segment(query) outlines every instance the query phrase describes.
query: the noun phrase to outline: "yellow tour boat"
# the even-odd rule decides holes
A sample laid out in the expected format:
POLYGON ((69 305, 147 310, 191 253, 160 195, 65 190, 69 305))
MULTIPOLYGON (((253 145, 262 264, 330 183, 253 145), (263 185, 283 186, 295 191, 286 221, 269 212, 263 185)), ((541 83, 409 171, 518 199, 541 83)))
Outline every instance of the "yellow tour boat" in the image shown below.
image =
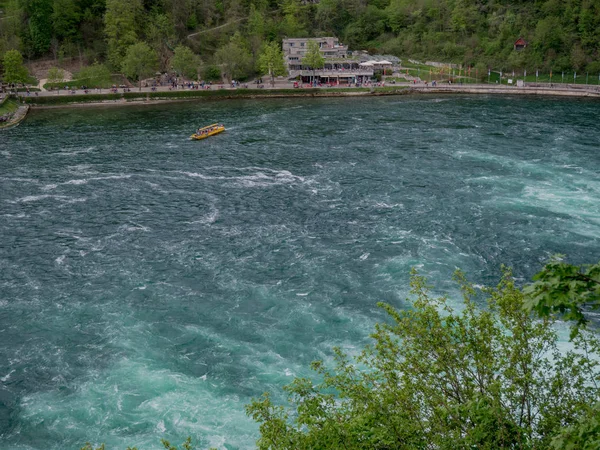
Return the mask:
POLYGON ((224 125, 215 123, 211 125, 203 127, 198 129, 197 132, 189 137, 193 140, 201 140, 206 138, 220 133, 226 130, 225 129, 224 125))

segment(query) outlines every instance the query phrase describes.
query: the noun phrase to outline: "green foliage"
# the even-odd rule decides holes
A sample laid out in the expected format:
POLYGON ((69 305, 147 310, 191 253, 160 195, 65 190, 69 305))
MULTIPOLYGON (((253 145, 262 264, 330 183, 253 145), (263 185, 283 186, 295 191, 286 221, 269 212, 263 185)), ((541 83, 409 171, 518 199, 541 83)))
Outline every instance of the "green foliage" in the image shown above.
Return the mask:
POLYGON ((120 100, 123 96, 122 94, 83 94, 81 95, 70 95, 30 97, 23 98, 23 101, 28 104, 53 105, 62 105, 74 103, 89 103, 120 100))
POLYGON ((219 48, 215 54, 215 62, 221 66, 223 76, 230 81, 234 79, 240 80, 248 77, 252 68, 252 57, 240 33, 236 33, 230 40, 229 43, 219 48))
POLYGON ((284 60, 284 56, 280 45, 274 41, 273 42, 265 44, 261 53, 258 59, 258 63, 259 71, 264 74, 268 74, 270 76, 272 85, 275 76, 281 76, 287 73, 284 60))
POLYGON ((127 49, 137 41, 138 37, 138 23, 142 23, 141 19, 142 5, 140 0, 106 0, 106 12, 104 17, 108 48, 108 61, 114 69, 120 70, 127 49))
POLYGON ((61 69, 54 67, 53 67, 48 70, 47 78, 49 83, 55 83, 62 82, 64 79, 64 71, 61 69))
POLYGON ((302 60, 302 64, 309 67, 314 70, 323 68, 325 61, 320 51, 319 44, 315 41, 309 41, 306 54, 302 60))
POLYGON ((23 29, 23 40, 25 52, 28 56, 41 56, 49 50, 52 36, 52 28, 51 19, 53 8, 52 0, 23 0, 22 5, 27 27, 23 29))
POLYGON ((105 444, 101 444, 100 446, 96 447, 94 447, 91 443, 87 442, 81 449, 82 450, 105 450, 105 444))
POLYGON ((18 109, 18 103, 15 101, 6 97, 5 97, 3 102, 0 102, 0 116, 1 116, 5 114, 10 114, 14 112, 18 109))
POLYGON ((551 442, 551 448, 558 450, 595 450, 600 448, 600 403, 597 403, 593 406, 588 408, 585 414, 574 424, 563 429, 551 442))
POLYGON ((74 85, 87 85, 91 87, 95 87, 97 86, 104 87, 111 83, 111 75, 109 69, 103 64, 96 63, 94 64, 83 68, 78 72, 74 74, 74 85))
POLYGON ((166 71, 170 69, 168 64, 172 54, 171 42, 176 40, 174 26, 173 22, 167 14, 158 14, 152 14, 147 22, 145 31, 146 37, 145 41, 155 50, 158 56, 161 70, 166 71))
POLYGON ((4 54, 3 63, 4 74, 3 78, 5 83, 24 83, 28 81, 28 74, 27 70, 23 64, 23 59, 21 54, 16 50, 9 50, 4 54))
POLYGON ((577 326, 585 325, 587 320, 583 312, 583 306, 593 309, 600 309, 600 262, 592 265, 575 266, 565 263, 558 254, 534 277, 534 282, 523 289, 526 296, 526 307, 542 317, 546 317, 559 312, 565 320, 571 320, 576 322, 577 326))
MULTIPOLYGON (((193 450, 194 446, 193 448, 191 441, 191 437, 188 437, 181 445, 181 450, 193 450)), ((164 439, 161 439, 161 442, 166 450, 177 450, 179 449, 175 446, 171 445, 170 442, 164 439)))
MULTIPOLYGON (((44 84, 45 89, 56 88, 61 89, 66 85, 79 87, 82 86, 87 86, 91 88, 109 88, 114 84, 109 70, 105 65, 97 63, 83 68, 74 74, 73 80, 67 81, 61 81, 59 80, 53 81, 50 75, 50 70, 48 76, 48 83, 44 84)), ((63 75, 61 69, 55 69, 60 71, 60 79, 63 80, 63 75)))
POLYGON ((133 45, 128 48, 122 63, 122 69, 124 74, 131 79, 141 81, 142 79, 153 75, 157 68, 158 64, 156 53, 144 42, 140 42, 133 45))
POLYGON ((53 5, 52 19, 54 34, 58 39, 73 39, 77 37, 78 31, 78 27, 77 27, 81 14, 78 4, 73 0, 54 0, 53 5))
POLYGON ((285 388, 291 404, 289 409, 274 404, 268 394, 246 406, 247 414, 260 424, 259 449, 311 449, 438 448, 519 449, 548 448, 553 438, 566 426, 577 426, 588 414, 590 406, 600 398, 600 391, 595 383, 600 375, 597 358, 587 356, 589 351, 599 352, 598 342, 583 332, 573 340, 575 351, 560 351, 551 319, 534 320, 523 307, 524 297, 511 278, 506 271, 498 287, 485 290, 487 308, 482 308, 474 302, 475 290, 459 272, 456 276, 464 296, 460 310, 454 310, 444 298, 433 298, 424 279, 414 273, 411 282, 413 298, 411 309, 401 310, 382 304, 391 321, 376 326, 373 345, 369 346, 354 361, 340 350, 335 348, 335 368, 329 369, 321 360, 312 364, 321 382, 299 377, 285 388))
POLYGON ((208 65, 204 70, 203 74, 203 78, 208 81, 220 81, 221 79, 221 71, 219 67, 212 65, 208 65))
POLYGON ((180 44, 175 50, 174 55, 171 61, 171 64, 174 70, 180 75, 182 75, 190 79, 196 79, 198 72, 198 68, 200 64, 200 58, 190 49, 180 44))
MULTIPOLYGON (((238 31, 244 43, 243 48, 252 55, 248 64, 247 54, 239 54, 244 75, 250 75, 264 43, 287 37, 336 35, 353 50, 367 50, 423 59, 460 63, 471 66, 480 64, 500 70, 558 70, 596 72, 600 61, 600 2, 588 0, 538 0, 531 2, 520 0, 504 0, 491 2, 479 0, 321 0, 317 2, 301 0, 155 1, 123 0, 3 0, 4 13, 0 25, 0 55, 11 49, 21 49, 30 59, 51 53, 55 57, 77 57, 89 61, 106 61, 113 70, 119 71, 127 48, 140 40, 148 43, 157 53, 161 70, 167 70, 175 47, 180 43, 188 45, 205 60, 212 60, 220 49, 219 61, 228 47, 228 39, 238 31), (521 36, 529 43, 523 52, 513 50, 514 41, 521 36), (202 39, 185 40, 201 33, 202 39)), ((222 66, 228 79, 230 69, 222 66)))

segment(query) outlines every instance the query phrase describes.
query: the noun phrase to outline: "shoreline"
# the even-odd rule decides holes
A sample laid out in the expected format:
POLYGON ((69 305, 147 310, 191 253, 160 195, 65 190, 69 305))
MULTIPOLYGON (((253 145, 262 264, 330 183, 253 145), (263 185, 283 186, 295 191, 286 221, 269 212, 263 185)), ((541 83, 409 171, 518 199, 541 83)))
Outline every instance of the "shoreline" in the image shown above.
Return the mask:
POLYGON ((298 89, 235 90, 227 89, 215 91, 190 91, 186 90, 169 92, 134 92, 119 94, 108 93, 31 97, 20 96, 21 101, 31 106, 32 110, 45 109, 108 106, 153 105, 168 103, 209 100, 224 100, 241 99, 245 100, 275 98, 295 98, 367 97, 397 95, 448 94, 504 95, 517 96, 567 97, 580 98, 600 98, 600 87, 589 88, 557 87, 521 87, 485 85, 449 85, 439 86, 409 85, 407 86, 392 86, 368 88, 320 88, 297 90, 298 89))

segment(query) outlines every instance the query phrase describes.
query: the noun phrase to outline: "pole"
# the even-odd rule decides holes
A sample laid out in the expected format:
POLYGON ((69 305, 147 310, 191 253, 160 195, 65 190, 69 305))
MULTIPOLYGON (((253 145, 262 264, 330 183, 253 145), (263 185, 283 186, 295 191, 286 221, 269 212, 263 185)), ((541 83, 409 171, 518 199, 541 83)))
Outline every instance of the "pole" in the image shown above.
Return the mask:
POLYGON ((586 86, 588 83, 588 76, 589 76, 588 72, 586 72, 586 86))
MULTIPOLYGON (((490 83, 490 79, 491 71, 492 70, 488 69, 488 84, 490 83)), ((600 76, 599 74, 599 78, 600 80, 600 76)))

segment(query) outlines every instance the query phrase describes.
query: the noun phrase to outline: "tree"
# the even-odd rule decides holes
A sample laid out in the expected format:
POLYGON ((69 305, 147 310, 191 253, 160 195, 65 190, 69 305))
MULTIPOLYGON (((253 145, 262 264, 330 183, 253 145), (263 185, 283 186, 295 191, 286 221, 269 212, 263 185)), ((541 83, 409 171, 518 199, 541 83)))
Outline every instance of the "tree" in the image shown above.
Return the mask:
POLYGON ((52 36, 52 28, 51 17, 53 9, 53 5, 52 0, 23 0, 22 4, 25 15, 27 26, 25 30, 23 38, 25 51, 28 56, 36 56, 44 54, 49 50, 52 36))
POLYGON ((171 61, 171 64, 174 70, 180 75, 182 75, 190 79, 195 79, 198 75, 198 68, 200 64, 200 58, 190 49, 180 44, 175 50, 174 55, 171 61))
POLYGON ((144 42, 140 42, 129 47, 126 52, 125 57, 122 63, 122 68, 125 75, 134 80, 138 80, 140 90, 141 92, 141 81, 142 79, 151 75, 155 72, 158 64, 156 53, 144 42))
POLYGON ((78 6, 74 0, 54 0, 52 16, 51 17, 55 36, 60 39, 74 39, 78 33, 78 24, 81 14, 78 6))
POLYGON ((546 317, 560 312, 565 320, 574 320, 578 328, 588 322, 583 312, 583 308, 600 309, 600 264, 576 266, 564 262, 561 255, 557 255, 550 260, 539 273, 534 276, 534 282, 523 289, 526 296, 526 308, 535 311, 540 317, 546 317))
POLYGON ((241 79, 248 76, 252 66, 252 58, 239 32, 236 32, 228 44, 219 48, 215 54, 215 61, 222 66, 223 76, 230 81, 233 79, 241 79))
POLYGON ((600 448, 600 402, 589 408, 585 414, 574 424, 563 429, 551 442, 551 447, 555 450, 571 449, 590 450, 594 450, 600 448))
POLYGON ((313 70, 313 83, 315 76, 315 71, 324 67, 325 60, 321 54, 319 44, 313 40, 309 40, 308 43, 308 47, 307 52, 302 60, 302 64, 308 67, 313 70))
POLYGON ((146 27, 146 42, 158 53, 161 70, 165 71, 169 69, 168 63, 173 53, 172 46, 168 43, 175 40, 175 35, 174 26, 170 18, 165 14, 153 14, 148 19, 146 27))
POLYGON ((52 83, 56 83, 61 82, 64 80, 64 71, 61 69, 54 67, 53 67, 48 70, 47 78, 48 76, 48 82, 52 83))
POLYGON ((261 72, 269 75, 271 80, 271 85, 274 86, 274 77, 277 76, 285 75, 287 72, 284 61, 284 56, 280 45, 274 41, 264 45, 261 53, 258 59, 258 65, 261 72))
POLYGON ((128 48, 132 45, 137 42, 139 20, 142 9, 142 5, 140 0, 106 0, 106 12, 104 18, 108 47, 108 60, 114 69, 120 70, 123 59, 128 48))
POLYGON ((23 64, 23 59, 21 54, 16 50, 10 50, 5 53, 3 60, 4 74, 4 82, 9 83, 25 83, 28 79, 28 72, 26 68, 23 64))
POLYGON ((221 79, 221 71, 218 66, 210 65, 204 69, 203 76, 205 80, 212 81, 217 81, 221 79))
POLYGON ((260 49, 264 39, 266 26, 264 14, 262 11, 258 10, 254 4, 251 4, 246 27, 251 49, 255 55, 260 49))
POLYGON ((279 25, 280 26, 281 34, 288 36, 302 37, 307 35, 308 22, 307 13, 308 9, 306 5, 303 5, 300 0, 282 0, 281 5, 281 12, 283 13, 283 17, 279 25))
POLYGON ((329 370, 321 360, 312 364, 322 380, 318 383, 306 378, 296 378, 287 388, 291 409, 275 405, 268 394, 246 406, 247 413, 260 424, 260 438, 257 443, 260 449, 326 449, 421 448, 536 449, 548 448, 553 438, 589 415, 590 408, 600 397, 600 389, 595 382, 600 375, 598 356, 599 344, 591 335, 582 333, 573 339, 574 351, 560 351, 552 318, 537 320, 523 308, 524 296, 506 271, 498 287, 483 290, 488 308, 482 308, 474 301, 475 289, 459 272, 456 276, 464 296, 460 311, 453 310, 445 298, 433 298, 423 278, 413 273, 411 285, 414 298, 411 309, 398 310, 382 303, 391 321, 376 326, 372 343, 354 360, 335 348, 335 368, 329 370))

